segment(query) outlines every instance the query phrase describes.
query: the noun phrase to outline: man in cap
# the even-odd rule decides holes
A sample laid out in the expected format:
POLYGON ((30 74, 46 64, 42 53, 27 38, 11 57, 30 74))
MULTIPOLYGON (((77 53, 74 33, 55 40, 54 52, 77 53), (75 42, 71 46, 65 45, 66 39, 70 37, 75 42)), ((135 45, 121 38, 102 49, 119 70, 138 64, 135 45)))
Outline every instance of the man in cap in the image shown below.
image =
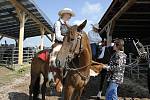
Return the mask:
POLYGON ((89 38, 92 51, 92 59, 95 60, 96 60, 96 59, 98 55, 99 42, 100 44, 102 40, 102 39, 99 34, 98 32, 99 30, 100 29, 98 24, 94 24, 94 26, 92 23, 92 30, 88 32, 88 36, 89 38))

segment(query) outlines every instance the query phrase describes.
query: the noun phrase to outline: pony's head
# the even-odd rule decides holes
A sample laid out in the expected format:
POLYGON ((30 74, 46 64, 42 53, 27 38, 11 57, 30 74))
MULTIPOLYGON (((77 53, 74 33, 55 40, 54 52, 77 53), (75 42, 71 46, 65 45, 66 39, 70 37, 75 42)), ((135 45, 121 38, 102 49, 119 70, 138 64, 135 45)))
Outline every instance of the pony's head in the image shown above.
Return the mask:
POLYGON ((56 58, 56 66, 61 67, 66 67, 64 66, 68 63, 66 62, 70 62, 75 56, 79 55, 82 51, 83 48, 84 50, 84 44, 86 44, 82 42, 84 42, 83 40, 83 36, 84 32, 82 31, 85 26, 86 26, 87 20, 85 20, 82 24, 78 26, 76 25, 69 27, 67 35, 64 38, 64 40, 61 48, 56 58))

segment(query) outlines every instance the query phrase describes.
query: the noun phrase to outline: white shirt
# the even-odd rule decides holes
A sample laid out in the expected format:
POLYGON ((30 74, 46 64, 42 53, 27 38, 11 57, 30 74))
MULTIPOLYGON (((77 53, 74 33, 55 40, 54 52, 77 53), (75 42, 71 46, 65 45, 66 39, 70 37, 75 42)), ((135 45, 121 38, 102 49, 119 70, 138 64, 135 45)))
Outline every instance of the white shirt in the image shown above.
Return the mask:
MULTIPOLYGON (((57 21, 56 21, 55 25, 55 29, 56 39, 59 41, 63 41, 64 36, 62 35, 61 34, 61 25, 66 23, 61 19, 57 21)), ((67 22, 66 22, 67 24, 69 23, 67 22)))
POLYGON ((98 59, 102 59, 104 57, 105 51, 106 46, 103 46, 102 49, 102 51, 98 58, 98 59))
POLYGON ((90 41, 90 44, 95 43, 99 43, 103 40, 102 39, 99 34, 100 33, 97 33, 92 30, 88 32, 88 36, 90 41))

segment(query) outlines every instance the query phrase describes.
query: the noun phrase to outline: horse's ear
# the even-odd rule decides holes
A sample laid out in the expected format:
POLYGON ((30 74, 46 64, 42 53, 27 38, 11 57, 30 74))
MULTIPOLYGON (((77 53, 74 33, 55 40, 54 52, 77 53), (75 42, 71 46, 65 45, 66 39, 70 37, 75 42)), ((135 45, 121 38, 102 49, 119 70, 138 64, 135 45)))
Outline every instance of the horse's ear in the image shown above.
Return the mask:
POLYGON ((77 31, 79 32, 83 30, 87 23, 87 21, 86 19, 83 23, 78 26, 77 31))

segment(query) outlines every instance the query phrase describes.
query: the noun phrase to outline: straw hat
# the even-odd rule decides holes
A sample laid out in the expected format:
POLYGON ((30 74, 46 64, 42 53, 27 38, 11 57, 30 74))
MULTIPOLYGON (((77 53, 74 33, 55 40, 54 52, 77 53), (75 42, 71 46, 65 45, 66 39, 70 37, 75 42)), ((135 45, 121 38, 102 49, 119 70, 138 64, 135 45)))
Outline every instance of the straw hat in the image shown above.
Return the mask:
POLYGON ((74 18, 75 14, 72 10, 73 9, 67 8, 63 8, 65 9, 60 10, 58 14, 60 16, 61 16, 65 13, 67 13, 71 14, 72 18, 73 16, 74 18))
POLYGON ((99 28, 99 24, 91 24, 94 28, 99 29, 102 29, 100 28, 99 28))

